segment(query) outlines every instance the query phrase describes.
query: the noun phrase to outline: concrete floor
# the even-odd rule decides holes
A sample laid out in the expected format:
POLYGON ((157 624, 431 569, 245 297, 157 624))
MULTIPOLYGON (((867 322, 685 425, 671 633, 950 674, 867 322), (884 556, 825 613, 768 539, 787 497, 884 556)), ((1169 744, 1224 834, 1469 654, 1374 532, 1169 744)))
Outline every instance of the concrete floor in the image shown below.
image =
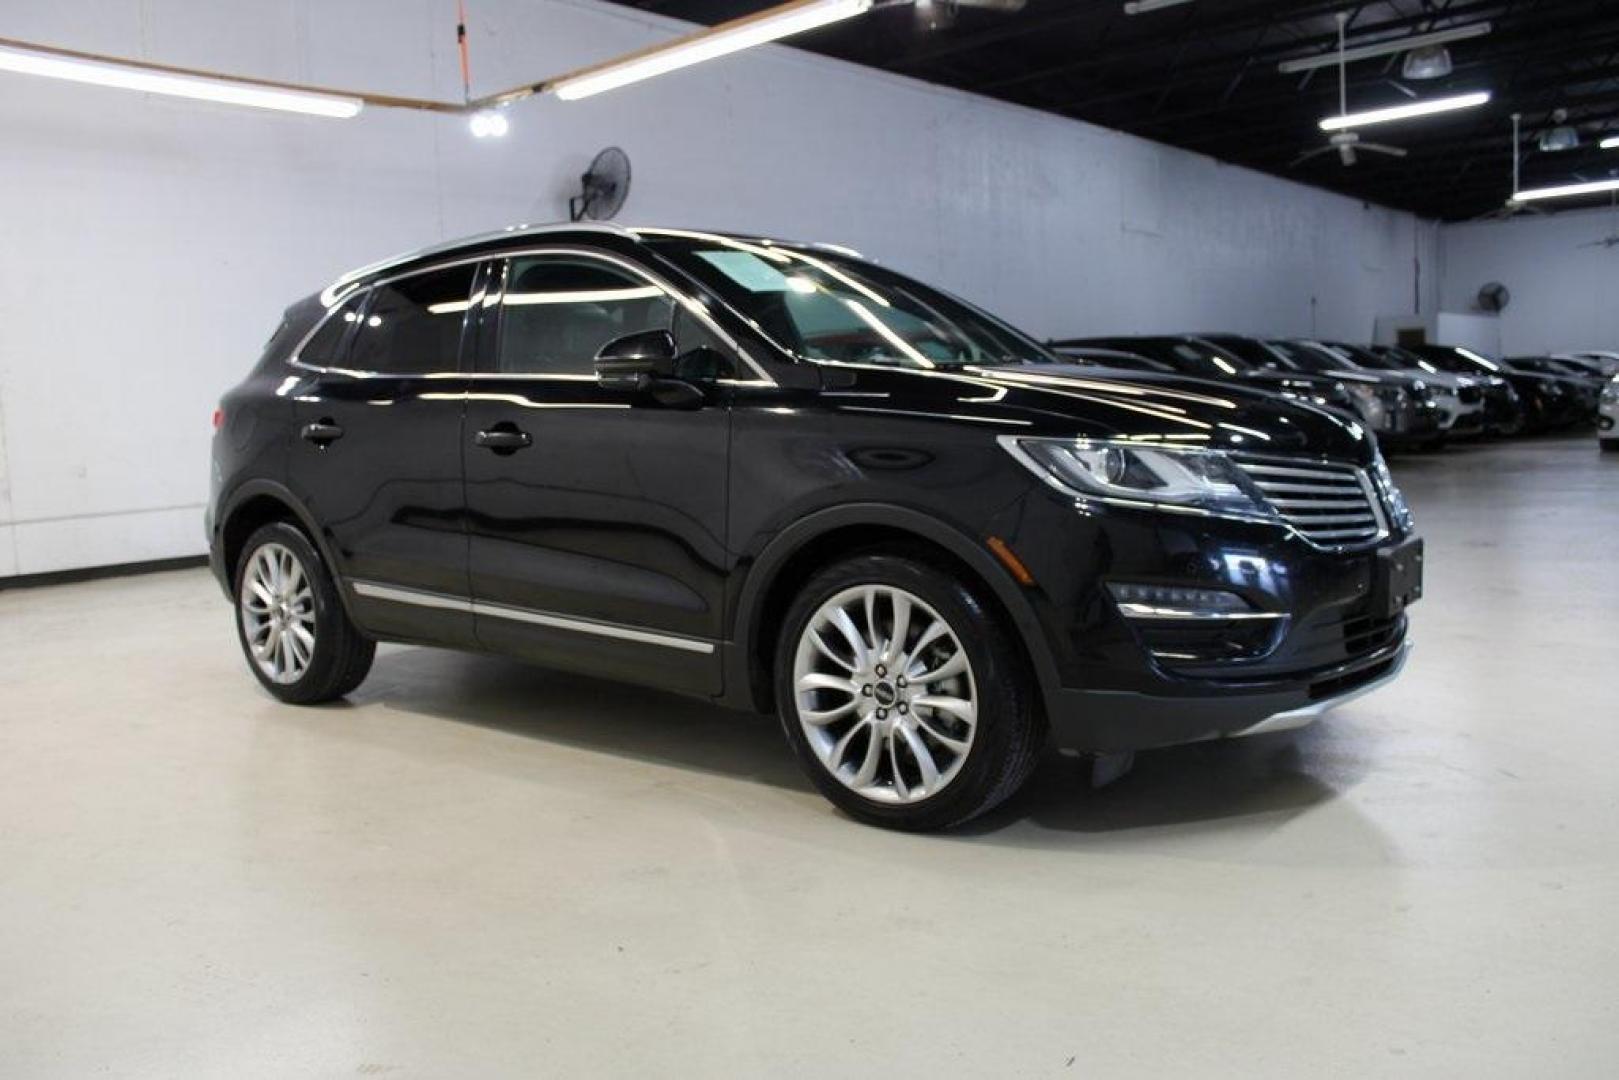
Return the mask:
POLYGON ((0 593, 0 1077, 166 1077, 660 1075, 673 1076, 1612 1075, 1619 1044, 1619 593, 1619 457, 1600 458, 1590 437, 1460 449, 1396 464, 1430 545, 1428 596, 1414 614, 1418 650, 1403 680, 1301 734, 1145 754, 1132 775, 1100 793, 1078 787, 1073 766, 1053 757, 1017 802, 964 835, 915 838, 844 821, 801 780, 774 725, 663 696, 464 655, 391 647, 351 704, 309 711, 279 706, 259 690, 238 656, 229 609, 202 570, 0 593))

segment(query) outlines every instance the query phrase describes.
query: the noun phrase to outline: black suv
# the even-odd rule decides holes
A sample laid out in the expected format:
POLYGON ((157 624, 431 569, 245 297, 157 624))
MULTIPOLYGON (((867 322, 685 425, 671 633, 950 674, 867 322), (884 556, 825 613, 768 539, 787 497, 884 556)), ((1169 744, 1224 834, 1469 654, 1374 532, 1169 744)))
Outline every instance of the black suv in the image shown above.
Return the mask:
POLYGON ((483 650, 780 714, 787 737, 820 790, 858 819, 919 830, 960 823, 1006 798, 1025 780, 1048 736, 1067 750, 1105 753, 1297 726, 1395 676, 1406 655, 1404 606, 1420 593, 1420 540, 1370 437, 1338 416, 1244 389, 1066 364, 1025 335, 953 297, 836 248, 665 229, 560 226, 518 229, 429 249, 357 271, 291 307, 250 376, 223 398, 216 420, 208 527, 214 569, 232 601, 250 670, 280 700, 313 704, 347 694, 366 676, 378 639, 483 650))

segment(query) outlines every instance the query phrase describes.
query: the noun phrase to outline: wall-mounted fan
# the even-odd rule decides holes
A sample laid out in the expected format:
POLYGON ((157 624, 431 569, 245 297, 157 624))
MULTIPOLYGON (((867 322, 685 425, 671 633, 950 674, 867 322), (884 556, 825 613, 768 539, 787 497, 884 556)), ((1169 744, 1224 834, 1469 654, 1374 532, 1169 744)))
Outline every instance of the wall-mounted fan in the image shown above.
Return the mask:
MULTIPOLYGON (((1358 160, 1357 153, 1361 151, 1377 153, 1395 157, 1405 157, 1407 150, 1384 144, 1365 141, 1355 132, 1350 130, 1341 130, 1330 135, 1326 145, 1306 151, 1292 161, 1289 167, 1295 167, 1318 155, 1336 151, 1343 166, 1353 166, 1358 160)), ((1348 116, 1347 101, 1346 25, 1349 17, 1347 12, 1339 12, 1336 16, 1338 31, 1338 61, 1340 116, 1348 116)))
POLYGON ((569 220, 576 221, 586 218, 593 220, 610 220, 622 208, 630 186, 631 172, 629 159, 623 150, 617 147, 609 147, 599 152, 581 178, 581 189, 579 194, 569 199, 569 220))
POLYGON ((1510 292, 1506 286, 1499 282, 1489 282, 1481 287, 1476 298, 1476 303, 1479 310, 1490 313, 1498 313, 1506 307, 1510 300, 1510 292))

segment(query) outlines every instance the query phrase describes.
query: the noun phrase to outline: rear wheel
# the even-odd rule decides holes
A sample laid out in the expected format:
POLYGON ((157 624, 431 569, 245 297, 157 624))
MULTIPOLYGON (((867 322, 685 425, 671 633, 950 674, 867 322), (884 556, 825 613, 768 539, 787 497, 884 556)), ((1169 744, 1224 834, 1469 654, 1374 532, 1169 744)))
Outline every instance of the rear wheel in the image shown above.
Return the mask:
POLYGON ((236 571, 235 588, 239 640, 251 670, 265 688, 276 697, 292 704, 314 704, 339 698, 356 688, 369 672, 376 646, 353 625, 344 609, 332 577, 305 534, 289 522, 274 522, 259 529, 247 540, 236 571))
POLYGON ((1043 744, 1043 730, 1020 653, 1011 637, 963 583, 931 566, 896 555, 867 555, 828 567, 808 582, 787 613, 776 651, 776 693, 785 731, 808 774, 825 796, 852 816, 869 823, 911 830, 940 829, 965 822, 1009 798, 1030 775, 1043 744))

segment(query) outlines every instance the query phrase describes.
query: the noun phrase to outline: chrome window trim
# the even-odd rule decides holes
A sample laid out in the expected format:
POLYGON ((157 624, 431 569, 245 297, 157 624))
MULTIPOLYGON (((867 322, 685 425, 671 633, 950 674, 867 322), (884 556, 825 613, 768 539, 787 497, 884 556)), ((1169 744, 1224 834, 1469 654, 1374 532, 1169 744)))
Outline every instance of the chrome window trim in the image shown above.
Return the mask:
POLYGON ((462 597, 362 580, 351 580, 349 585, 357 595, 367 598, 481 615, 615 639, 654 645, 707 655, 714 654, 716 646, 713 641, 664 633, 626 625, 566 616, 553 612, 490 603, 462 597))
POLYGON ((447 254, 461 249, 515 236, 541 236, 558 233, 579 232, 593 232, 633 239, 639 239, 631 230, 609 223, 554 222, 550 223, 516 225, 472 236, 430 245, 390 257, 344 272, 321 292, 323 303, 335 302, 340 290, 370 275, 426 257, 442 253, 447 254), (324 300, 328 293, 332 294, 333 301, 324 300))
MULTIPOLYGON (((537 244, 445 259, 412 270, 381 277, 362 285, 355 279, 348 282, 356 287, 369 289, 395 281, 468 263, 497 262, 530 255, 558 254, 600 259, 624 269, 662 291, 716 334, 758 378, 715 381, 721 384, 747 386, 778 386, 776 382, 711 314, 701 302, 683 292, 656 272, 614 253, 594 248, 537 244)), ((352 289, 333 297, 325 313, 288 356, 287 364, 312 372, 345 374, 352 377, 411 378, 444 378, 555 379, 558 375, 538 373, 442 372, 421 373, 403 376, 309 364, 300 359, 302 350, 351 293, 352 289)), ((377 265, 377 271, 429 252, 377 265)), ((506 234, 496 233, 487 239, 497 238, 506 234)), ((555 231, 565 231, 564 227, 557 226, 555 231)))

